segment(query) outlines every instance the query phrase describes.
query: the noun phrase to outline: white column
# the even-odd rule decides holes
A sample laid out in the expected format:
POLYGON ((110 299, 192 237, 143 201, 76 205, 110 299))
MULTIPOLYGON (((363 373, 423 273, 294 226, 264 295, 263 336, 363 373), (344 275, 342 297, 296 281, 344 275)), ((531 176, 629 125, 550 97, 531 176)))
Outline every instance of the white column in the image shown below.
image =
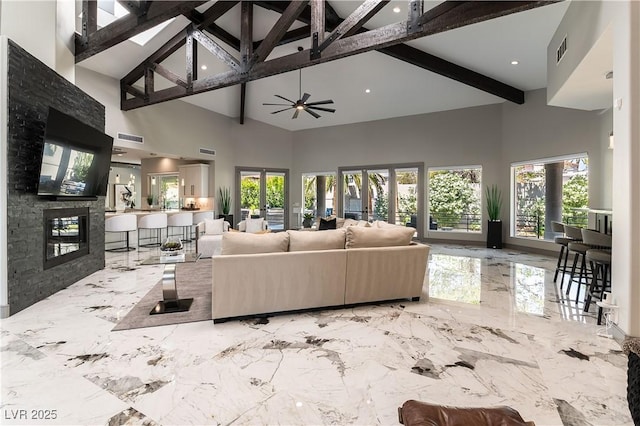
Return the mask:
POLYGON ((613 22, 614 34, 614 86, 613 93, 614 117, 613 184, 613 238, 612 261, 612 290, 615 303, 619 306, 618 327, 629 336, 640 337, 640 2, 635 1, 611 2, 617 8, 613 22))

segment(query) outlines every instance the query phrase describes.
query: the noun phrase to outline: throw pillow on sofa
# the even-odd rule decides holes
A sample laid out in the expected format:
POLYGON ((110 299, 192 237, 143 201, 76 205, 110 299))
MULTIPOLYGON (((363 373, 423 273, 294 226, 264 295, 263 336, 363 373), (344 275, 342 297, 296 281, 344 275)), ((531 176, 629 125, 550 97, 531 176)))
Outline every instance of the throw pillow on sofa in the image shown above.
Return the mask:
POLYGON ((322 232, 288 231, 289 235, 289 252, 299 251, 322 250, 340 249, 344 249, 346 232, 344 229, 338 229, 336 230, 329 230, 322 232))
POLYGON ((222 255, 249 254, 280 252, 287 252, 289 244, 289 234, 286 232, 257 234, 245 232, 225 232, 222 238, 222 255))
POLYGON ((320 218, 320 221, 318 230, 322 231, 323 230, 335 230, 337 225, 336 218, 330 219, 320 218))
POLYGON ((263 218, 251 219, 253 218, 249 218, 245 220, 246 226, 245 232, 249 233, 253 233, 257 232, 262 231, 264 230, 263 225, 264 220, 263 218))
POLYGON ((207 217, 204 221, 205 223, 205 233, 208 235, 222 235, 224 230, 224 218, 216 219, 208 219, 207 217))
POLYGON ((409 227, 388 227, 382 228, 349 226, 346 231, 346 241, 345 245, 346 249, 353 248, 380 247, 395 246, 404 246, 410 244, 416 229, 409 227))

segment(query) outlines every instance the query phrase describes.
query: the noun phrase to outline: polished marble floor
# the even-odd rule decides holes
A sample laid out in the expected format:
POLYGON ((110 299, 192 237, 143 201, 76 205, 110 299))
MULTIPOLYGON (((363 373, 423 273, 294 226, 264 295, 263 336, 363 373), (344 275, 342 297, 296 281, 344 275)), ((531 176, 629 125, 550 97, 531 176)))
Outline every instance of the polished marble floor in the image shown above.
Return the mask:
POLYGON ((161 279, 162 267, 140 265, 153 251, 143 250, 122 254, 107 253, 107 267, 8 319, 0 321, 1 379, 0 424, 143 424, 147 425, 270 424, 397 424, 397 408, 408 398, 459 406, 509 405, 538 425, 632 425, 626 402, 626 358, 615 341, 598 336, 594 310, 588 315, 552 282, 555 258, 512 251, 433 244, 425 293, 419 302, 407 301, 215 324, 210 321, 112 332, 114 325, 161 279))

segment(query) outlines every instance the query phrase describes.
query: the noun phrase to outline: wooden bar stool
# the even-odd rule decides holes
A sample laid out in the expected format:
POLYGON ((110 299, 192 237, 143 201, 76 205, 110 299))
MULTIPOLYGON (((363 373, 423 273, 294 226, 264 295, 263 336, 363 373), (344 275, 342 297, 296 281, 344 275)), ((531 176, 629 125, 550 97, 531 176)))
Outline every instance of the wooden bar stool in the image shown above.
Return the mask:
POLYGON ((574 258, 571 270, 570 277, 566 292, 567 296, 569 294, 572 284, 575 281, 578 285, 575 302, 579 304, 581 284, 588 286, 588 277, 590 274, 587 268, 586 258, 585 257, 586 253, 591 247, 582 241, 582 229, 574 226, 565 225, 564 228, 566 235, 573 240, 567 244, 569 251, 574 252, 574 258), (578 266, 580 262, 579 271, 576 279, 576 270, 578 266))
MULTIPOLYGON (((604 291, 610 291, 611 287, 610 272, 612 239, 610 235, 590 230, 583 229, 582 232, 584 243, 592 247, 585 254, 586 261, 590 263, 592 271, 592 279, 587 289, 584 307, 584 311, 588 312, 591 302, 594 297, 602 302, 604 291)), ((602 316, 602 307, 598 308, 598 324, 601 324, 602 316)))

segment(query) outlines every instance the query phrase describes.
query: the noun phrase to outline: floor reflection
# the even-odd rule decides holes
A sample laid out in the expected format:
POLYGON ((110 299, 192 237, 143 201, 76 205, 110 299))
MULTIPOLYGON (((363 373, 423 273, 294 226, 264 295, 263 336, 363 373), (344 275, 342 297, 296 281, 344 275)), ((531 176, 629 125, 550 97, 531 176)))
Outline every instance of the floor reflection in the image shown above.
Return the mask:
POLYGON ((481 260, 478 258, 455 256, 433 253, 431 257, 429 268, 430 297, 472 304, 479 304, 481 297, 481 260))
POLYGON ((513 286, 515 290, 515 304, 517 311, 537 315, 544 315, 545 291, 545 269, 517 263, 512 266, 514 270, 511 275, 513 279, 513 286))

